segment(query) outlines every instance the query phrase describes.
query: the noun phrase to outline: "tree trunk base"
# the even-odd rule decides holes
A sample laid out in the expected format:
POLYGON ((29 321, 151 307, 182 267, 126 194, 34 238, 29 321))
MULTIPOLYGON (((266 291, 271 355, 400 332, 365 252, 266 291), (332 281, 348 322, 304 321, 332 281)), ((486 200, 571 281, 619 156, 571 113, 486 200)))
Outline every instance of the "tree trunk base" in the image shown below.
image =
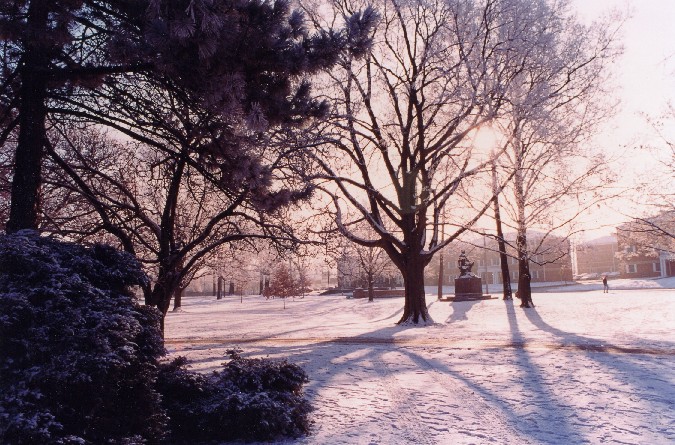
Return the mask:
POLYGON ((416 318, 413 314, 404 314, 400 320, 396 324, 400 326, 430 326, 436 324, 428 312, 419 314, 416 318))

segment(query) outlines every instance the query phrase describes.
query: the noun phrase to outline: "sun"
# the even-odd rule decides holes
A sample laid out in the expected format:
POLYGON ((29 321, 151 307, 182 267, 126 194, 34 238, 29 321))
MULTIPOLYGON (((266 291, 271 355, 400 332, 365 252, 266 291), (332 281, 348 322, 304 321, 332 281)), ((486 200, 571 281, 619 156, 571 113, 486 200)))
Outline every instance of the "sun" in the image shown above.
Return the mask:
POLYGON ((472 145, 477 149, 483 152, 489 152, 498 148, 497 146, 501 140, 501 136, 499 132, 490 126, 482 126, 477 129, 474 133, 472 139, 472 145))

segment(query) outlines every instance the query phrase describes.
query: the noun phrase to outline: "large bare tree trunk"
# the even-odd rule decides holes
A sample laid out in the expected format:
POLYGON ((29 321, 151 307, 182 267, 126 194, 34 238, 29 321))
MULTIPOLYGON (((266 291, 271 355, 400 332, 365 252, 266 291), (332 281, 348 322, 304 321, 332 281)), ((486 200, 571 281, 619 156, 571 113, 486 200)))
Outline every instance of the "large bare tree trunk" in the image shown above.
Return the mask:
POLYGON ((514 184, 518 216, 517 221, 517 232, 516 247, 519 265, 518 295, 521 300, 521 307, 526 308, 534 307, 531 295, 531 288, 530 284, 531 280, 529 268, 529 256, 527 240, 526 210, 524 176, 524 154, 523 150, 516 150, 516 168, 514 176, 514 184))
POLYGON ((181 286, 182 278, 183 261, 174 254, 167 259, 161 262, 155 284, 151 291, 150 295, 146 295, 145 304, 156 307, 160 310, 162 316, 160 326, 162 334, 164 336, 164 323, 165 317, 169 310, 172 298, 176 297, 177 308, 180 308, 182 294, 185 288, 181 286))
POLYGON ((174 291, 174 302, 173 311, 180 311, 182 306, 182 298, 184 294, 186 288, 180 287, 174 291))
POLYGON ((437 299, 441 299, 443 294, 443 288, 444 276, 443 278, 444 260, 443 254, 442 250, 439 254, 439 271, 437 287, 437 299))
POLYGON ((506 253, 506 246, 503 233, 502 224, 499 201, 499 195, 501 192, 497 175, 497 166, 495 161, 493 159, 491 170, 492 170, 493 186, 493 200, 492 200, 495 218, 497 237, 498 249, 500 257, 500 261, 503 289, 503 300, 512 300, 512 293, 509 269, 508 264, 508 257, 506 253))
POLYGON ((171 299, 178 288, 178 285, 172 277, 173 274, 168 271, 165 267, 160 267, 157 280, 148 299, 146 296, 146 304, 155 307, 161 312, 160 329, 163 337, 165 330, 165 317, 169 310, 171 299))
POLYGON ((420 256, 415 256, 406 260, 406 267, 401 271, 404 279, 405 293, 405 299, 403 315, 397 324, 427 322, 431 320, 426 304, 425 298, 424 279, 424 259, 420 256))
POLYGON ((38 229, 42 162, 45 150, 46 138, 45 123, 47 112, 46 106, 47 88, 47 71, 49 64, 49 53, 44 40, 35 37, 46 34, 49 1, 30 1, 27 20, 29 31, 24 43, 24 52, 19 69, 21 80, 19 106, 19 132, 15 158, 14 176, 12 181, 10 216, 5 228, 8 234, 24 229, 38 229))
MULTIPOLYGON (((444 257, 443 250, 440 250, 439 255, 439 270, 437 288, 437 299, 441 299, 443 294, 444 274, 444 257)), ((443 242, 445 238, 445 233, 444 222, 441 226, 441 242, 443 242)))
POLYGON ((367 274, 368 288, 368 301, 373 303, 374 299, 374 277, 372 272, 368 272, 367 274))

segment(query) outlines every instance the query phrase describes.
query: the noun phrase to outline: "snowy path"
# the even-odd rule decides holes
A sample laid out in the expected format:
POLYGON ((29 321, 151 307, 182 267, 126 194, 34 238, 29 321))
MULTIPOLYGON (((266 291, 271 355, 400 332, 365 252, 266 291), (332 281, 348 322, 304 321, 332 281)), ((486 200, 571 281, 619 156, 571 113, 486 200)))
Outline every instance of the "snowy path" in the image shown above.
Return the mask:
POLYGON ((280 443, 290 444, 555 444, 584 443, 675 444, 675 292, 633 292, 605 296, 593 292, 570 299, 570 295, 535 295, 536 311, 525 311, 499 300, 450 304, 434 302, 429 306, 437 325, 414 328, 394 327, 402 300, 382 300, 370 303, 335 297, 314 297, 288 302, 284 311, 279 303, 251 297, 242 304, 237 301, 187 300, 184 313, 169 314, 167 346, 172 353, 188 356, 196 369, 216 369, 230 348, 238 346, 245 356, 283 357, 304 367, 311 378, 305 393, 317 410, 312 414, 315 422, 313 435, 280 443))

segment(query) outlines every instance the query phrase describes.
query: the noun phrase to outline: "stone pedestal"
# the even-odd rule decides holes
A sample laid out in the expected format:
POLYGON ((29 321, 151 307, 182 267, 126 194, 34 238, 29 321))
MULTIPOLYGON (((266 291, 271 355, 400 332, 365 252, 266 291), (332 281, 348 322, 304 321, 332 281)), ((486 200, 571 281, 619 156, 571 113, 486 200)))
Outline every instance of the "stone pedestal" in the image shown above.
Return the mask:
POLYGON ((480 277, 473 276, 469 276, 465 275, 455 279, 455 297, 460 298, 468 298, 466 299, 474 298, 479 299, 483 298, 482 281, 480 277))

